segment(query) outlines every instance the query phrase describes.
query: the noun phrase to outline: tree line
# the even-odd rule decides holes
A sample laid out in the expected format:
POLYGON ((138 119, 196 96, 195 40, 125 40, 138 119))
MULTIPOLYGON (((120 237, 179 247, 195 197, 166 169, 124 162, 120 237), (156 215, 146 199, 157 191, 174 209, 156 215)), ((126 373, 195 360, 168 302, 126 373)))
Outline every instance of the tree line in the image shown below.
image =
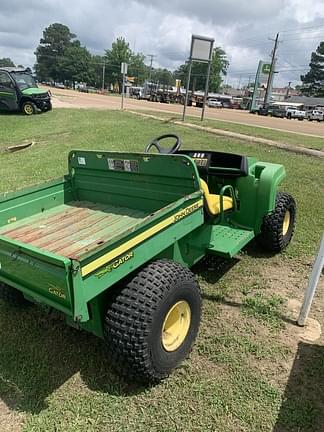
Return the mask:
POLYGON ((301 76, 302 85, 300 89, 302 94, 307 96, 324 97, 324 42, 320 42, 319 46, 317 47, 316 51, 311 53, 311 59, 309 64, 310 70, 306 74, 301 76))
MULTIPOLYGON (((141 85, 150 77, 151 81, 166 85, 175 85, 175 80, 180 78, 182 85, 186 85, 188 65, 183 63, 173 72, 165 68, 152 68, 145 64, 145 57, 143 53, 135 53, 124 38, 120 37, 113 42, 110 48, 105 50, 104 55, 93 55, 76 37, 65 24, 55 23, 46 27, 35 52, 36 57, 35 72, 39 81, 65 83, 72 86, 76 83, 85 83, 89 86, 101 88, 104 81, 106 89, 113 85, 120 89, 121 79, 120 66, 122 62, 128 63, 128 77, 133 78, 134 85, 141 85)), ((218 91, 222 81, 222 75, 225 75, 229 64, 225 53, 220 47, 216 47, 213 52, 210 81, 210 91, 218 91)), ((194 63, 192 69, 191 89, 204 90, 207 65, 200 63, 194 63)), ((12 67, 13 63, 7 65, 12 67)))

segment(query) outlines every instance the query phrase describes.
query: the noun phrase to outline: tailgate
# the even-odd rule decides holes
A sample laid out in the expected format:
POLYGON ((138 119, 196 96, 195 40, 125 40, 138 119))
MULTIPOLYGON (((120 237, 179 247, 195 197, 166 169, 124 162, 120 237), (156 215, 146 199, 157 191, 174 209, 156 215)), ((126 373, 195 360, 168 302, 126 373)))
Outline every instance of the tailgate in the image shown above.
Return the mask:
POLYGON ((1 281, 20 290, 27 296, 34 298, 36 301, 44 303, 57 309, 69 315, 73 316, 73 305, 70 275, 71 261, 66 258, 28 246, 0 235, 0 281, 1 281))

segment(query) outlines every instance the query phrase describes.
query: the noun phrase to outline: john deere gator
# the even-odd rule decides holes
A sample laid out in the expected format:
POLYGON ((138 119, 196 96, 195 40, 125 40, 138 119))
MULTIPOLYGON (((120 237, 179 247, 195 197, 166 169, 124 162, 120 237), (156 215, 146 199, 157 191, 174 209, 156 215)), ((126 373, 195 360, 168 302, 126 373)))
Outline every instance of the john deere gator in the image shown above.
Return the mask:
POLYGON ((294 230, 296 207, 294 199, 287 193, 277 190, 286 173, 282 165, 259 161, 253 157, 199 149, 181 150, 179 138, 174 134, 175 144, 170 148, 163 148, 160 141, 171 136, 167 135, 153 140, 144 153, 74 150, 68 155, 68 172, 63 178, 30 188, 2 195, 0 202, 0 295, 2 299, 21 306, 33 303, 46 305, 63 313, 68 324, 93 333, 104 340, 111 365, 130 380, 157 382, 164 378, 189 354, 198 332, 201 315, 201 299, 199 286, 190 268, 204 257, 212 254, 230 259, 255 238, 266 251, 280 252, 289 244, 294 230), (159 153, 150 153, 155 146, 159 153))

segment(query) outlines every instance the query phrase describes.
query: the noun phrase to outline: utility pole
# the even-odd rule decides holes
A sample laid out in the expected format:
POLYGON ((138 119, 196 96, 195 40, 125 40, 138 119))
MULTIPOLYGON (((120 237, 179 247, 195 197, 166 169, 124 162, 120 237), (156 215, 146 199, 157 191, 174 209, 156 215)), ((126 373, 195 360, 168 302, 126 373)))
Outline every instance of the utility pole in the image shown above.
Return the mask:
POLYGON ((152 68, 154 56, 155 57, 157 56, 153 54, 147 54, 147 56, 151 58, 150 60, 150 64, 149 79, 147 80, 151 81, 151 78, 152 68))
POLYGON ((103 63, 102 78, 102 90, 104 93, 105 85, 105 60, 103 63))
POLYGON ((264 104, 268 104, 271 94, 271 90, 270 92, 272 85, 275 65, 276 59, 276 53, 278 45, 279 37, 279 33, 277 33, 275 40, 271 39, 269 39, 274 41, 274 49, 273 47, 271 62, 269 76, 268 74, 267 86, 264 100, 264 104))

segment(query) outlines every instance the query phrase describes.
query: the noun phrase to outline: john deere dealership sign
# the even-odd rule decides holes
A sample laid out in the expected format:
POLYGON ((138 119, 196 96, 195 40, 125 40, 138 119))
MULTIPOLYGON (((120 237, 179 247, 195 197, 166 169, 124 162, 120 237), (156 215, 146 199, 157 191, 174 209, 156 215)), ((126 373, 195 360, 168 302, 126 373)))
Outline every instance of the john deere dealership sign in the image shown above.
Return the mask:
POLYGON ((254 89, 253 93, 251 106, 250 110, 255 112, 258 108, 259 102, 258 104, 258 99, 260 98, 262 91, 266 89, 268 78, 270 71, 271 67, 270 63, 267 63, 261 60, 260 59, 256 75, 254 89))
POLYGON ((262 64, 262 68, 261 73, 267 75, 270 73, 271 65, 268 63, 261 62, 262 64))

